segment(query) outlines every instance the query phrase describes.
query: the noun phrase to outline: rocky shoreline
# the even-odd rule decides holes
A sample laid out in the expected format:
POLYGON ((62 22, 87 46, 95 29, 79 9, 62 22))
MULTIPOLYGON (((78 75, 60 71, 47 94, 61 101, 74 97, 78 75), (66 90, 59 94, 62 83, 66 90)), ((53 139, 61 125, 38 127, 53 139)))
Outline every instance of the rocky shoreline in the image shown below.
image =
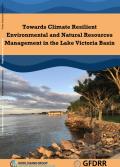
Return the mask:
POLYGON ((60 144, 54 143, 49 147, 37 147, 35 151, 28 153, 27 157, 20 156, 18 155, 14 155, 10 158, 15 159, 21 159, 25 158, 34 159, 97 159, 110 158, 119 153, 120 153, 120 125, 119 123, 115 123, 103 121, 97 121, 96 119, 86 118, 80 117, 76 115, 72 116, 68 116, 68 119, 66 120, 66 124, 72 131, 76 131, 76 133, 80 133, 80 129, 84 129, 84 138, 76 141, 70 141, 62 140, 60 144))

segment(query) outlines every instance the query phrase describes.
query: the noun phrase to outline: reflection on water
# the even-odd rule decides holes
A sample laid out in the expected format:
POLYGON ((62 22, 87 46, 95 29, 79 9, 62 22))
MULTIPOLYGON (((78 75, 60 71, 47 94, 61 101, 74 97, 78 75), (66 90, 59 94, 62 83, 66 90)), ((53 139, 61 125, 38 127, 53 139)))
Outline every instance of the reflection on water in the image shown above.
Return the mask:
POLYGON ((59 142, 63 139, 68 140, 73 140, 78 138, 78 135, 74 134, 71 134, 71 133, 64 123, 66 118, 66 116, 51 117, 42 115, 22 115, 18 116, 8 116, 4 118, 4 134, 2 137, 1 128, 0 126, 0 158, 10 158, 12 154, 20 154, 25 155, 29 152, 35 149, 36 147, 41 146, 50 146, 52 142, 61 143, 59 142))

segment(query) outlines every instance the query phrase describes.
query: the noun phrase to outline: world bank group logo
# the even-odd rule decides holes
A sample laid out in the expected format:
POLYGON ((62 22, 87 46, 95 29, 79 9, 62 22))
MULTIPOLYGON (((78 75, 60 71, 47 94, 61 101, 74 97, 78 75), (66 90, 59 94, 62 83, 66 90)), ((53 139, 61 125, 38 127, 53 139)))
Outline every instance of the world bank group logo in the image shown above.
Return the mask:
POLYGON ((17 163, 16 160, 12 160, 10 163, 10 167, 17 167, 17 163))

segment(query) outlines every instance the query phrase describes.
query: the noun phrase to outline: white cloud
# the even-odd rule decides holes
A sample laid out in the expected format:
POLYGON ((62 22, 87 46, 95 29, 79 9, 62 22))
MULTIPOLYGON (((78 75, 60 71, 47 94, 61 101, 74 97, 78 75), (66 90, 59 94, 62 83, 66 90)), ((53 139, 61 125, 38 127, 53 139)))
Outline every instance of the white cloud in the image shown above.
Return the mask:
MULTIPOLYGON (((41 87, 31 85, 31 83, 30 83, 21 77, 16 74, 16 73, 5 70, 4 79, 4 103, 6 107, 5 107, 7 112, 9 113, 18 112, 16 113, 23 112, 40 112, 44 110, 46 111, 53 110, 64 110, 68 107, 69 103, 79 98, 79 96, 73 93, 74 94, 62 93, 58 93, 53 91, 48 87, 44 86, 46 85, 40 86, 41 87)), ((1 80, 1 76, 0 77, 1 80)))

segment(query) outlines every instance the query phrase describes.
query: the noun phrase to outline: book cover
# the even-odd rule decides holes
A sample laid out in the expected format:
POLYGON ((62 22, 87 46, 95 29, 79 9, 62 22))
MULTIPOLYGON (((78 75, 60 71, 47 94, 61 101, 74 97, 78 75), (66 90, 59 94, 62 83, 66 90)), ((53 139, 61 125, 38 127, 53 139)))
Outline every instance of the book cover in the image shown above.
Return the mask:
POLYGON ((9 167, 31 167, 35 166, 58 167, 66 166, 75 167, 80 167, 105 166, 110 167, 119 166, 120 160, 120 20, 120 0, 24 0, 0 0, 0 166, 9 167))

